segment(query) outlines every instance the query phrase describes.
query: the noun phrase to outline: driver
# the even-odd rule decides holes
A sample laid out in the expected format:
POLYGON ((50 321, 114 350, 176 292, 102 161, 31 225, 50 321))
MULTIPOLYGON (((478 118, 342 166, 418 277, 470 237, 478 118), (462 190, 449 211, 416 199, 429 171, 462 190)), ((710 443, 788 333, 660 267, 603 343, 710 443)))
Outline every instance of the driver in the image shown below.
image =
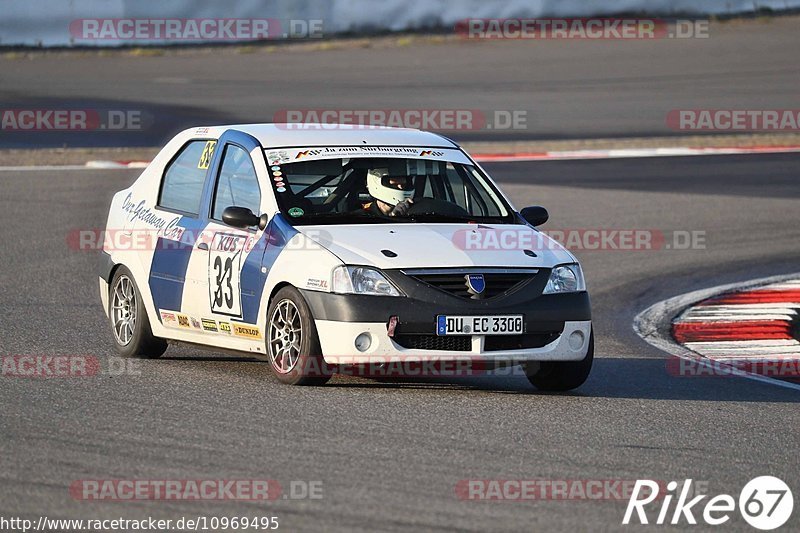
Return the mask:
POLYGON ((367 174, 367 187, 369 194, 376 200, 365 205, 364 209, 386 216, 406 216, 413 203, 414 185, 412 176, 390 176, 385 169, 370 169, 367 174))

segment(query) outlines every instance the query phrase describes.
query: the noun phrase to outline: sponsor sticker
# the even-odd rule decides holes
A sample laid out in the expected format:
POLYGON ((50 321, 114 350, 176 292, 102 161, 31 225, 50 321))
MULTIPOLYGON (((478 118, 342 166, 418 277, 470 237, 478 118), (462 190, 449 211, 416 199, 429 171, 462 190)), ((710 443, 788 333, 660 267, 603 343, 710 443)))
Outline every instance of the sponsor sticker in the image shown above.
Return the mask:
POLYGON ((244 235, 223 233, 215 233, 211 245, 208 270, 209 274, 210 302, 211 311, 216 314, 240 317, 242 312, 241 305, 240 277, 242 254, 248 247, 248 240, 244 235))
POLYGON ((304 215, 304 210, 301 208, 297 207, 293 207, 288 210, 288 214, 293 217, 300 217, 304 215))
POLYGON ((219 330, 220 332, 227 333, 229 336, 231 333, 231 327, 230 323, 226 322, 218 322, 219 330))
POLYGON ((202 327, 199 321, 193 317, 191 317, 191 324, 194 329, 202 329, 202 327))
POLYGON ((273 151, 268 154, 267 157, 269 161, 270 165, 279 165, 292 159, 289 155, 287 151, 273 151))
POLYGON ((162 320, 162 323, 166 326, 177 326, 177 318, 175 313, 164 311, 160 311, 160 315, 162 320))
POLYGON ((182 217, 178 216, 168 221, 160 216, 157 212, 152 211, 147 205, 145 200, 135 201, 130 192, 124 200, 121 208, 130 223, 136 220, 153 227, 158 228, 157 237, 162 237, 167 239, 179 241, 184 233, 185 228, 178 225, 182 217))
POLYGON ((248 338, 257 339, 261 339, 261 334, 260 329, 256 326, 239 324, 233 323, 233 331, 234 335, 248 338))
POLYGON ((203 330, 211 332, 217 332, 218 330, 217 326, 216 321, 209 319, 202 318, 201 321, 203 330))
POLYGON ((312 289, 323 289, 328 290, 328 280, 322 279, 309 278, 307 281, 306 287, 312 289))
POLYGON ((329 146, 327 147, 311 147, 279 151, 272 151, 267 154, 268 160, 271 165, 279 165, 304 160, 317 160, 339 158, 368 157, 420 158, 456 162, 466 164, 471 164, 470 160, 459 150, 444 148, 437 149, 433 148, 425 149, 408 146, 329 146))
POLYGON ((210 164, 217 141, 211 140, 207 141, 199 160, 198 165, 198 169, 208 169, 210 164))
POLYGON ((185 328, 189 328, 191 327, 190 323, 189 318, 188 316, 181 314, 177 314, 178 325, 181 327, 185 328))

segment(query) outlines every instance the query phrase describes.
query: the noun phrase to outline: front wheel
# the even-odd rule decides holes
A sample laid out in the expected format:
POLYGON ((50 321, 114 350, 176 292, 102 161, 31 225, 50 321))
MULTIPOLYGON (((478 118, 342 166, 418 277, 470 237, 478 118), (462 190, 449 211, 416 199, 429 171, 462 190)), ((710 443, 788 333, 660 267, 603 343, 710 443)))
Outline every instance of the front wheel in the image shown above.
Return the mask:
POLYGON ((268 356, 275 375, 283 383, 294 385, 323 385, 330 379, 332 371, 324 361, 313 317, 305 300, 296 288, 288 286, 278 290, 269 307, 266 339, 268 356))
POLYGON ((167 350, 167 343, 164 339, 158 338, 153 335, 149 320, 141 294, 133 279, 131 272, 125 266, 119 266, 113 277, 109 295, 109 317, 117 350, 123 357, 154 358, 160 357, 167 350))
POLYGON ((589 345, 585 359, 578 361, 545 361, 538 364, 523 365, 527 377, 531 384, 541 391, 561 392, 574 389, 582 385, 589 376, 593 364, 594 342, 593 330, 590 336, 589 345))

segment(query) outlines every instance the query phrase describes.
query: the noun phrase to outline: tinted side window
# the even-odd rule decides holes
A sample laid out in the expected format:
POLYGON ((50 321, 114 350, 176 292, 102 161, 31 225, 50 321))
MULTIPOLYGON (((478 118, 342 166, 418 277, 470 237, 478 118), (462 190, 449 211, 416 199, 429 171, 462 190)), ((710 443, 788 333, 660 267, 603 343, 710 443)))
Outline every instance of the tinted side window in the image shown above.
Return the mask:
POLYGON ((161 207, 180 211, 195 215, 199 214, 202 193, 209 161, 215 145, 216 141, 193 141, 186 145, 179 154, 166 169, 163 179, 158 204, 161 207))
POLYGON ((491 198, 486 185, 477 181, 484 181, 473 168, 469 173, 463 168, 456 168, 448 162, 446 175, 448 183, 446 183, 447 195, 451 197, 451 200, 464 208, 472 215, 485 216, 503 216, 498 207, 498 202, 491 198))
POLYGON ((216 185, 213 204, 212 219, 221 220, 224 209, 231 206, 248 207, 255 215, 260 215, 261 194, 255 170, 249 154, 243 149, 234 145, 226 145, 219 174, 216 185))

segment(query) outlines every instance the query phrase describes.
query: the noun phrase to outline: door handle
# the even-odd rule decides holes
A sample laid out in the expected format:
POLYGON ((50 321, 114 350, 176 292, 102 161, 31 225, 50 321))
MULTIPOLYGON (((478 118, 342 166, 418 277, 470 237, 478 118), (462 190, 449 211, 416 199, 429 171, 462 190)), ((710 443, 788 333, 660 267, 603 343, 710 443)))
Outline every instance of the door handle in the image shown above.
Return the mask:
POLYGON ((197 247, 198 249, 208 251, 209 249, 208 243, 202 242, 197 245, 197 247))

